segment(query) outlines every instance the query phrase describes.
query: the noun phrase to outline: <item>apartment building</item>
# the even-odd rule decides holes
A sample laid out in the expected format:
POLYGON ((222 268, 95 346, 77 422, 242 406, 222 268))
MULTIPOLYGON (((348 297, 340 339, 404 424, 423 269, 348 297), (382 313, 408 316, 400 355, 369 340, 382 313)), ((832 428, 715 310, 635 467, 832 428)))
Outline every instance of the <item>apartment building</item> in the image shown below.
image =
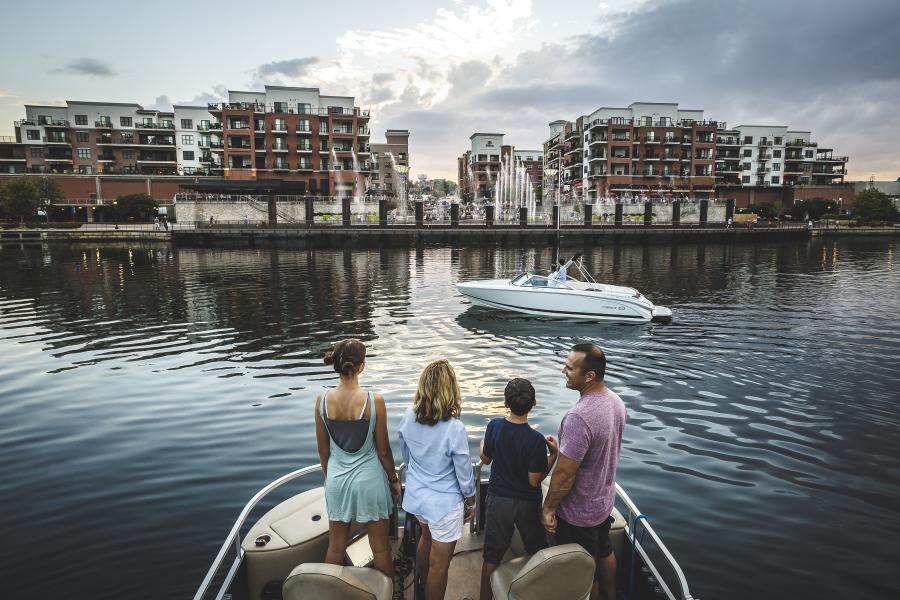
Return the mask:
POLYGON ((556 174, 557 180, 547 179, 547 193, 590 200, 602 197, 640 194, 655 195, 682 193, 698 197, 708 197, 714 192, 716 131, 725 124, 703 119, 703 110, 681 110, 676 103, 643 103, 633 103, 625 108, 602 107, 573 121, 555 121, 550 123, 551 135, 544 144, 545 167, 556 174))
POLYGON ((470 149, 458 158, 458 183, 460 197, 465 200, 494 201, 505 188, 504 201, 511 201, 515 198, 523 198, 532 196, 541 190, 543 183, 543 154, 541 150, 516 149, 513 145, 504 145, 503 140, 505 133, 475 133, 470 136, 470 149))
POLYGON ((717 132, 716 172, 719 185, 740 186, 787 186, 810 185, 814 186, 843 184, 848 156, 834 156, 832 148, 819 147, 818 143, 811 141, 811 131, 793 131, 784 126, 741 125, 732 129, 723 129, 717 132))
POLYGON ((374 172, 369 143, 369 111, 356 108, 353 97, 321 95, 317 88, 266 86, 263 92, 229 91, 228 102, 200 106, 176 105, 171 112, 148 109, 133 103, 67 101, 65 106, 25 105, 26 117, 15 123, 16 138, 0 139, 0 173, 65 173, 88 174, 216 175, 231 179, 280 179, 298 182, 299 187, 311 193, 326 195, 362 195, 368 187, 369 176, 374 172))
POLYGON ((385 134, 385 143, 371 143, 371 155, 374 169, 369 182, 369 190, 377 193, 381 192, 394 193, 407 189, 409 178, 409 130, 388 129, 385 134))
POLYGON ((604 107, 573 121, 558 120, 550 123, 550 137, 543 143, 545 169, 557 179, 548 176, 546 194, 557 194, 562 198, 590 199, 626 195, 710 197, 720 186, 761 186, 834 185, 843 183, 848 156, 834 156, 832 148, 820 147, 810 140, 811 132, 790 130, 785 126, 743 125, 730 129, 725 122, 704 119, 704 111, 680 109, 677 103, 652 103, 640 102, 621 109, 604 107))

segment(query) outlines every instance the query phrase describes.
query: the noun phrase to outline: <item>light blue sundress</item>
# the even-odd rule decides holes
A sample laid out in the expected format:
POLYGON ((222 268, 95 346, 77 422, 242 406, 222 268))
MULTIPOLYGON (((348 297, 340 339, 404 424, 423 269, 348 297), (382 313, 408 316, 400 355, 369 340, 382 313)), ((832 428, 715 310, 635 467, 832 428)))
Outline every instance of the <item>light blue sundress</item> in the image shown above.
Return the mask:
MULTIPOLYGON (((325 499, 329 519, 333 521, 364 523, 388 518, 392 511, 392 499, 386 474, 378 458, 374 437, 376 415, 372 392, 367 395, 367 404, 369 408, 368 428, 365 440, 360 448, 354 452, 349 452, 338 446, 329 428, 330 454, 325 485, 325 499)), ((326 391, 320 402, 320 412, 327 429, 326 391)))

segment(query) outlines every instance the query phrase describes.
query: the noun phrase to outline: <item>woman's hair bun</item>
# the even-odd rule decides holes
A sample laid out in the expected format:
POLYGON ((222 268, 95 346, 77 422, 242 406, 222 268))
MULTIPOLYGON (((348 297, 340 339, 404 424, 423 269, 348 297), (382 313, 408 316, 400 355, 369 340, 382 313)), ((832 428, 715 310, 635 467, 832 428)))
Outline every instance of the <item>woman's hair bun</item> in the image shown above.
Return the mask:
POLYGON ((323 359, 325 365, 331 365, 334 361, 334 357, 333 352, 329 351, 325 355, 323 359))

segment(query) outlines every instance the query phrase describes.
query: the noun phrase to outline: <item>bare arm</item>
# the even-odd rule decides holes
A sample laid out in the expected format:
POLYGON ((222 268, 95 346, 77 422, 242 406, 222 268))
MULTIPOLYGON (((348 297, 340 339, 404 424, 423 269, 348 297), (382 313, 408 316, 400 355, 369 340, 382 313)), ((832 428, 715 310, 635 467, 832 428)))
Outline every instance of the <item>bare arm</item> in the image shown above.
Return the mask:
POLYGON ((552 436, 546 436, 545 440, 550 452, 547 457, 547 464, 546 469, 540 472, 528 472, 529 484, 533 487, 538 487, 552 468, 557 459, 558 451, 558 444, 552 436))
POLYGON ((388 437, 386 407, 383 396, 379 394, 374 394, 374 402, 376 422, 374 436, 378 457, 381 464, 387 475, 389 480, 396 478, 396 469, 394 459, 388 437))
POLYGON ((386 473, 388 481, 390 485, 392 495, 396 498, 400 497, 401 489, 392 452, 389 441, 387 427, 387 423, 386 406, 382 395, 375 393, 374 398, 376 423, 374 435, 377 453, 382 466, 386 473))
POLYGON ((483 464, 488 465, 492 462, 492 457, 486 454, 484 450, 484 440, 482 439, 480 443, 480 451, 479 449, 480 458, 483 464))
POLYGON ((559 454, 556 466, 551 479, 548 493, 544 501, 543 510, 543 520, 545 527, 550 533, 554 533, 556 529, 556 508, 571 490, 575 481, 580 462, 572 460, 563 454, 559 454))
POLYGON ((328 432, 321 417, 320 408, 321 396, 317 396, 316 400, 315 415, 315 422, 317 449, 323 473, 327 476, 327 467, 330 456, 330 440, 328 432))

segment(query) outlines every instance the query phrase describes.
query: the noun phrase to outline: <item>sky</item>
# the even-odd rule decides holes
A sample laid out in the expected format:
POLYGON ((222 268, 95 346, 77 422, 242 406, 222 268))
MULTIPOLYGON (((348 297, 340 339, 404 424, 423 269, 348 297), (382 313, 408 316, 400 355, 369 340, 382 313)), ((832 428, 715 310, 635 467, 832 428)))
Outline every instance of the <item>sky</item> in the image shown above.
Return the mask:
POLYGON ((2 4, 0 14, 6 26, 0 40, 0 135, 13 135, 13 121, 24 117, 24 104, 57 104, 69 100, 132 102, 159 108, 226 99, 228 90, 261 90, 265 84, 319 87, 323 94, 355 96, 357 106, 372 109, 372 142, 382 141, 386 129, 409 129, 412 174, 456 179, 456 158, 469 148, 469 136, 476 131, 505 132, 504 142, 522 149, 539 149, 549 134, 548 122, 558 119, 573 120, 602 106, 625 106, 636 101, 677 102, 682 108, 703 109, 707 118, 739 124, 783 125, 812 132, 814 140, 850 158, 848 180, 900 178, 900 112, 896 108, 900 92, 900 0, 461 0, 268 2, 171 0, 144 2, 93 0, 79 3, 46 0, 2 4))

